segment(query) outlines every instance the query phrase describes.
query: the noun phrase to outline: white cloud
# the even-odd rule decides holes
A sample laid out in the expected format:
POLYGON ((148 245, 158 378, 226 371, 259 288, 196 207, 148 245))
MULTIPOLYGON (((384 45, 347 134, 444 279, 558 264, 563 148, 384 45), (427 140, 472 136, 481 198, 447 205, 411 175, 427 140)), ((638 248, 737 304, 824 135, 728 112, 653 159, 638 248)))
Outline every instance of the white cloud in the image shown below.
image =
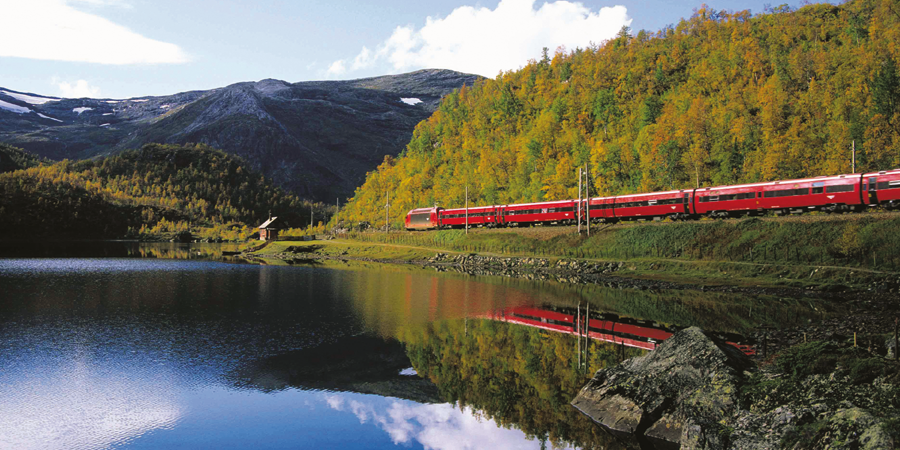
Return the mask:
POLYGON ((354 58, 354 62, 352 66, 352 70, 357 70, 370 67, 374 62, 374 56, 368 48, 364 46, 359 54, 354 58))
POLYGON ((67 98, 95 98, 100 96, 100 88, 91 85, 85 80, 77 80, 74 84, 64 81, 61 82, 55 79, 51 82, 58 87, 61 96, 67 98))
MULTIPOLYGON (((373 52, 364 46, 349 69, 356 70, 373 67, 379 62, 389 65, 393 72, 426 68, 443 68, 492 77, 502 71, 513 70, 525 65, 529 59, 538 58, 543 47, 554 49, 562 45, 568 48, 587 47, 591 42, 598 43, 613 38, 622 27, 630 25, 631 21, 624 6, 605 7, 595 11, 581 3, 561 0, 535 7, 535 0, 502 0, 494 10, 483 7, 461 6, 444 18, 427 17, 425 26, 417 30, 414 26, 398 26, 388 38, 373 52)), ((340 75, 347 72, 346 59, 336 61, 328 70, 327 75, 340 75)))
POLYGON ((392 401, 386 408, 351 399, 345 399, 340 395, 327 395, 324 400, 328 406, 338 411, 345 411, 353 413, 361 423, 373 422, 389 435, 395 445, 408 445, 415 441, 427 449, 454 450, 488 448, 504 449, 513 448, 535 449, 540 448, 540 442, 528 439, 522 431, 500 427, 494 420, 483 418, 469 407, 457 408, 450 404, 420 404, 408 401, 392 401))
POLYGON ((77 3, 84 4, 92 6, 114 6, 129 9, 133 8, 131 4, 124 0, 69 0, 69 3, 77 3))
POLYGON ((329 67, 326 71, 326 75, 341 75, 347 72, 346 66, 344 60, 335 60, 329 67))
POLYGON ((0 57, 16 57, 32 59, 109 64, 113 65, 183 63, 190 59, 177 45, 145 37, 97 15, 77 10, 71 5, 78 4, 91 6, 128 5, 120 0, 0 0, 0 7, 6 20, 0 30, 0 57))

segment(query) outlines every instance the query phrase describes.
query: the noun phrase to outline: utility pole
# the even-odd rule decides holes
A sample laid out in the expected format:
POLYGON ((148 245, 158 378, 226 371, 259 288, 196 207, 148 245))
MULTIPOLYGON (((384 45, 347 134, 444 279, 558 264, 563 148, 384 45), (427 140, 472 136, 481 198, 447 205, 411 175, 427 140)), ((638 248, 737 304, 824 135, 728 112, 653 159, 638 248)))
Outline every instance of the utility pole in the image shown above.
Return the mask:
POLYGON ((469 225, 468 216, 468 185, 466 185, 465 196, 465 233, 467 236, 468 232, 469 225))
POLYGON ((581 216, 582 194, 582 174, 583 168, 579 166, 578 173, 578 195, 577 218, 577 230, 580 235, 581 232, 581 216))
POLYGON ((312 229, 314 225, 314 214, 313 205, 310 206, 311 211, 311 215, 310 228, 312 229))
POLYGON ((389 221, 388 223, 390 204, 390 194, 391 193, 387 192, 385 208, 385 232, 389 234, 389 221))
POLYGON ((856 173, 855 166, 856 160, 855 141, 854 139, 852 142, 852 173, 856 173))
POLYGON ((590 237, 590 201, 591 197, 590 190, 591 181, 589 169, 589 165, 586 161, 585 166, 585 185, 586 207, 586 220, 587 236, 590 237))

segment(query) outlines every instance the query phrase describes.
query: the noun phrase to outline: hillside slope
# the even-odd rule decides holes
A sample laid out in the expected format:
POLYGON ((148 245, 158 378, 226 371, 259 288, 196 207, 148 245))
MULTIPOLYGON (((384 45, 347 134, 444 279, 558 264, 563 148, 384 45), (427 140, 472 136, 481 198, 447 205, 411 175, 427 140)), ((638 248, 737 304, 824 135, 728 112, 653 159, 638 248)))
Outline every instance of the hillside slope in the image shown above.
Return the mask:
POLYGON ((129 150, 114 156, 74 162, 49 163, 0 174, 0 235, 22 239, 48 237, 107 238, 136 237, 142 229, 173 232, 202 227, 214 227, 249 230, 267 217, 270 211, 280 217, 285 225, 299 227, 308 224, 310 207, 316 209, 317 217, 323 217, 323 206, 311 204, 283 191, 261 175, 249 169, 243 160, 203 145, 183 146, 148 144, 138 150, 129 150))
POLYGON ((856 0, 839 5, 815 4, 793 11, 784 6, 755 17, 746 12, 726 13, 701 7, 693 17, 656 33, 623 33, 600 46, 548 55, 520 69, 447 96, 436 113, 416 129, 404 153, 372 172, 339 217, 349 222, 383 221, 385 194, 391 192, 393 221, 397 224, 409 209, 436 204, 446 207, 462 207, 467 183, 471 205, 575 198, 578 166, 589 162, 594 176, 592 194, 617 194, 850 172, 851 146, 855 140, 858 171, 900 167, 900 9, 890 0, 856 0))
POLYGON ((388 155, 397 155, 408 141, 416 124, 431 115, 444 95, 464 85, 471 85, 478 77, 445 70, 422 70, 412 73, 356 80, 289 83, 270 79, 236 84, 209 91, 195 91, 160 97, 147 97, 124 100, 88 99, 56 99, 0 89, 0 140, 53 159, 77 159, 110 154, 151 143, 187 144, 203 143, 241 157, 276 183, 301 196, 333 203, 337 197, 346 198, 363 182, 365 173, 375 167, 388 155))

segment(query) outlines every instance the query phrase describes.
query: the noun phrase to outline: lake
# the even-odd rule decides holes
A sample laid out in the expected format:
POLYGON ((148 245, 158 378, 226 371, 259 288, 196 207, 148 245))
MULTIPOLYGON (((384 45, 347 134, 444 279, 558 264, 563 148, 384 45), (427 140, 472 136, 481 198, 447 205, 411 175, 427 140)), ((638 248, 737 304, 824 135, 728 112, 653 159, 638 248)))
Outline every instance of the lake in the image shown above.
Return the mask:
POLYGON ((223 245, 77 243, 40 246, 0 245, 0 297, 0 449, 189 448, 517 448, 619 446, 617 439, 573 410, 568 403, 595 370, 645 352, 658 342, 650 335, 696 324, 722 333, 735 341, 758 325, 789 326, 817 317, 827 306, 808 301, 688 291, 656 292, 444 273, 414 267, 338 262, 298 266, 254 265, 220 261, 223 245), (564 321, 583 316, 590 307, 592 339, 581 338, 564 321), (594 330, 594 318, 630 331, 594 330))

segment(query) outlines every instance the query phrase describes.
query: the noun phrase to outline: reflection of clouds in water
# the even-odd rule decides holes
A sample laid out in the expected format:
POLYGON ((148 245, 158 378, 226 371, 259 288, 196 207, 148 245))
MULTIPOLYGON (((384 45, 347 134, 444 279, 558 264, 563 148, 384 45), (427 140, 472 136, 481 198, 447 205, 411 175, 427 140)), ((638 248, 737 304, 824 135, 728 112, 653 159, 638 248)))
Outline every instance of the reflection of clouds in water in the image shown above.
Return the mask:
POLYGON ((150 371, 106 372, 98 373, 89 369, 93 366, 77 362, 50 373, 46 372, 31 375, 19 373, 15 378, 0 377, 0 448, 21 449, 86 449, 103 448, 128 442, 151 430, 172 427, 183 414, 170 392, 173 381, 166 375, 150 371), (135 378, 135 373, 141 373, 140 378, 135 378))
POLYGON ((346 399, 339 395, 326 395, 324 399, 326 404, 334 410, 352 412, 363 424, 372 421, 389 434, 394 444, 406 445, 415 440, 427 449, 439 449, 443 450, 460 449, 489 448, 497 449, 540 448, 540 441, 528 440, 522 431, 502 428, 492 420, 478 417, 471 408, 466 407, 461 410, 449 404, 420 404, 408 401, 394 400, 385 408, 351 399, 346 399))

